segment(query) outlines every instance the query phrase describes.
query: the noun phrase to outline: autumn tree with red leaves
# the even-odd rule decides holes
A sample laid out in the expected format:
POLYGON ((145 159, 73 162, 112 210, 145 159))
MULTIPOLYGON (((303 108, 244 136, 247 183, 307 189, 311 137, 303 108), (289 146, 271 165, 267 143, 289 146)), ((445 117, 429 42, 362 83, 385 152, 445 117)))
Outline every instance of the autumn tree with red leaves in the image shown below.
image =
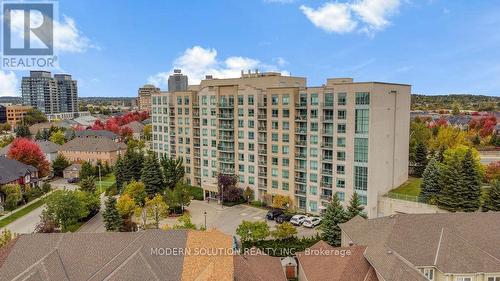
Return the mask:
POLYGON ((9 158, 17 160, 25 164, 33 166, 37 168, 39 173, 39 177, 44 177, 48 175, 50 171, 50 163, 46 160, 44 155, 38 144, 28 139, 24 138, 16 138, 13 142, 9 150, 7 155, 9 158))

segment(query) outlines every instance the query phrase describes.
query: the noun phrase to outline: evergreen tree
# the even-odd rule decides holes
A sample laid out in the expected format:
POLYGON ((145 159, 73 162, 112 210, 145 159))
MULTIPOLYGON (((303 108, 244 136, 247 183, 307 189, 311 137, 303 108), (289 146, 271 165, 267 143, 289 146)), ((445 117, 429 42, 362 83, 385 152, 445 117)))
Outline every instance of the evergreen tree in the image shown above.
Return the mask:
POLYGON ((475 164, 471 148, 466 153, 462 161, 462 171, 461 180, 462 178, 461 194, 463 198, 462 210, 466 212, 473 212, 478 210, 480 206, 481 186, 481 181, 479 172, 475 164))
POLYGON ((419 197, 423 199, 427 202, 431 202, 435 200, 438 196, 440 192, 440 170, 439 163, 434 156, 429 162, 422 175, 422 180, 421 189, 419 197))
POLYGON ((95 170, 91 163, 88 161, 84 161, 81 167, 81 169, 79 175, 80 179, 84 179, 89 177, 93 177, 95 174, 95 170))
POLYGON ((37 130, 37 132, 35 136, 35 140, 42 140, 42 135, 40 131, 41 130, 37 130))
POLYGON ((463 199, 461 193, 462 185, 461 176, 462 176, 459 158, 455 156, 449 160, 443 168, 440 178, 440 193, 438 197, 438 204, 439 208, 447 210, 453 212, 460 211, 460 209, 463 205, 463 199))
POLYGON ((108 198, 105 204, 105 209, 103 213, 103 219, 105 223, 105 227, 107 231, 119 231, 122 226, 122 218, 116 208, 116 199, 113 197, 108 197, 108 198))
POLYGON ((83 191, 91 193, 95 193, 96 190, 95 179, 93 176, 88 176, 90 177, 83 178, 80 184, 80 189, 83 191))
POLYGON ((439 148, 437 152, 436 159, 436 160, 441 163, 445 162, 444 161, 444 156, 445 148, 446 147, 442 146, 440 147, 439 148))
POLYGON ((340 246, 341 240, 341 230, 339 226, 340 223, 344 223, 346 221, 347 217, 346 213, 336 193, 332 198, 330 205, 326 209, 322 222, 321 227, 323 231, 323 239, 328 243, 333 246, 340 246))
POLYGON ((416 177, 422 177, 422 175, 427 165, 428 160, 427 159, 427 149, 426 145, 422 142, 419 142, 417 145, 415 155, 415 168, 414 173, 416 177))
POLYGON ((144 156, 142 152, 135 151, 134 149, 128 149, 124 157, 124 170, 123 174, 124 178, 124 182, 130 182, 133 180, 140 181, 141 177, 142 170, 144 162, 144 156))
POLYGON ((124 177, 124 159, 120 156, 122 155, 118 155, 117 161, 116 161, 114 169, 116 181, 116 186, 119 191, 121 191, 125 182, 124 177))
POLYGON ((163 177, 160 165, 155 153, 154 152, 150 152, 145 161, 144 165, 142 169, 141 181, 145 184, 145 190, 150 198, 154 197, 157 193, 163 193, 164 185, 163 177))
POLYGON ((353 218, 358 215, 364 218, 367 218, 366 214, 362 211, 364 211, 364 207, 361 203, 359 196, 356 191, 354 192, 350 200, 349 205, 347 208, 347 213, 346 211, 347 217, 347 221, 353 218))
POLYGON ((23 124, 19 124, 15 129, 16 137, 29 138, 31 135, 30 131, 28 126, 23 124))
POLYGON ((488 191, 488 194, 483 207, 481 211, 491 211, 500 212, 500 181, 494 180, 496 181, 493 181, 488 191))
POLYGON ((168 158, 167 156, 163 156, 160 161, 162 166, 166 185, 168 188, 173 190, 177 184, 179 182, 184 178, 185 172, 183 164, 183 158, 168 158))
POLYGON ((64 169, 65 169, 72 164, 61 154, 57 154, 59 155, 54 160, 52 163, 52 168, 55 176, 62 177, 64 169))

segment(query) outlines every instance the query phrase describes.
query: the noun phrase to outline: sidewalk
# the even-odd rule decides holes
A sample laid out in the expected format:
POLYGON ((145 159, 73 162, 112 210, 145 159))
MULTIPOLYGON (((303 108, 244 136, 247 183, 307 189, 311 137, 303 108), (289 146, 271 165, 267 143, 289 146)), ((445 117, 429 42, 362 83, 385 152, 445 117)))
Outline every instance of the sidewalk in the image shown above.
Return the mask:
POLYGON ((53 188, 52 190, 36 199, 31 201, 24 205, 19 207, 18 208, 7 213, 1 216, 0 215, 0 220, 1 220, 31 205, 51 194, 54 190, 53 188))

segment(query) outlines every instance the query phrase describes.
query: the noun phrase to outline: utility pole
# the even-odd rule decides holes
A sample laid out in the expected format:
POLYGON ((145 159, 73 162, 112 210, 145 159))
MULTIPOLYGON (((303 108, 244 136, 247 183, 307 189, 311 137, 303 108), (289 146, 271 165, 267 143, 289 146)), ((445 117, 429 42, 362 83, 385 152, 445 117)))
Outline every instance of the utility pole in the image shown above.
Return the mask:
POLYGON ((102 184, 101 171, 101 167, 102 166, 98 165, 99 177, 99 190, 102 190, 102 184))

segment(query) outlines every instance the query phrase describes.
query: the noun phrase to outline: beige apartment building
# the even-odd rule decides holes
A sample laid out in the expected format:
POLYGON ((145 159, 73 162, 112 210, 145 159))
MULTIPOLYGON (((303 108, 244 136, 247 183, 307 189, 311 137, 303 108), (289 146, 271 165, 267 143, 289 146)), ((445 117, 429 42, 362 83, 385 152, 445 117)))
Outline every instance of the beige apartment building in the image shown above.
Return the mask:
POLYGON ((11 105, 13 106, 8 106, 6 107, 6 111, 7 123, 9 123, 13 129, 14 128, 15 128, 18 122, 21 122, 24 118, 28 111, 32 109, 32 107, 30 106, 16 105, 11 105))
POLYGON ((377 197, 407 180, 408 168, 408 157, 410 94, 411 90, 409 85, 373 82, 355 82, 350 78, 327 79, 327 83, 319 87, 307 87, 305 78, 285 76, 275 73, 247 73, 238 78, 216 79, 209 76, 198 85, 190 86, 187 91, 179 92, 156 93, 152 95, 153 148, 159 155, 184 158, 188 183, 203 187, 206 197, 216 198, 217 194, 217 173, 235 173, 239 178, 239 186, 253 188, 256 200, 272 200, 272 196, 279 194, 291 197, 295 209, 310 213, 319 213, 325 209, 333 194, 337 193, 343 202, 347 202, 355 191, 359 194, 369 217, 377 217, 377 197))
POLYGON ((159 94, 161 90, 153 85, 146 84, 141 88, 139 88, 138 93, 138 102, 139 110, 143 111, 147 111, 150 112, 151 110, 151 95, 154 94, 159 94))

